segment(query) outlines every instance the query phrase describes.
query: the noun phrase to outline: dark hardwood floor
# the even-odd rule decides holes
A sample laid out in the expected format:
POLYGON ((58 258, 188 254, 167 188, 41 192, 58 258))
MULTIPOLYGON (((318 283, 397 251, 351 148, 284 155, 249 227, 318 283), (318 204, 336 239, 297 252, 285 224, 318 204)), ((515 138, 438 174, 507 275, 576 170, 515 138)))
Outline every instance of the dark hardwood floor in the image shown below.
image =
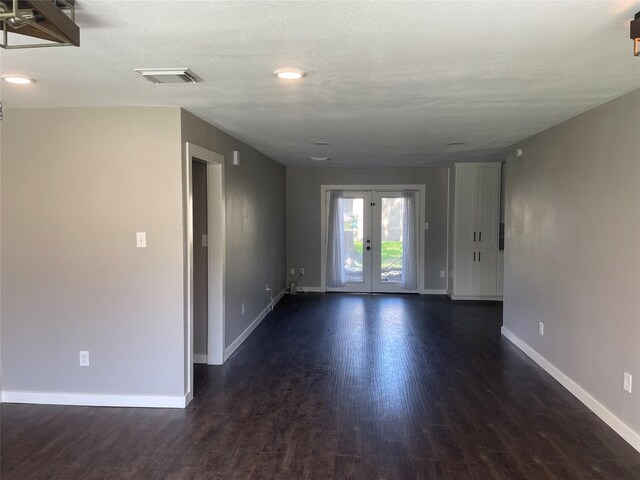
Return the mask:
POLYGON ((375 295, 309 294, 285 298, 223 367, 198 366, 196 370, 196 398, 186 410, 2 405, 1 444, 2 480, 48 478, 73 479, 165 478, 196 479, 479 479, 640 479, 640 456, 591 412, 500 335, 501 305, 449 301, 446 297, 375 295))

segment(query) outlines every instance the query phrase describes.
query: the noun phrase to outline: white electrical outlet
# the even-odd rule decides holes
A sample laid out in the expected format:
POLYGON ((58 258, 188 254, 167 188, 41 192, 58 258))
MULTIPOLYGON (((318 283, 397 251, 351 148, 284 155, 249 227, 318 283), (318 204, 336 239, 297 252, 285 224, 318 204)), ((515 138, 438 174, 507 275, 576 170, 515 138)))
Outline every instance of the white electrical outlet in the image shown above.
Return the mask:
POLYGON ((304 276, 305 272, 305 269, 303 268, 301 268, 299 269, 300 275, 304 276))
POLYGON ((90 364, 89 351, 79 351, 79 365, 82 366, 90 366, 90 364))
POLYGON ((242 315, 246 314, 245 313, 245 303, 242 303, 241 310, 242 315))
POLYGON ((295 268, 290 268, 289 270, 289 274, 292 276, 296 275, 295 274, 295 268))
POLYGON ((544 336, 544 324, 541 322, 539 322, 539 334, 542 336, 544 336))
POLYGON ((446 272, 444 271, 440 271, 440 278, 445 278, 446 276, 446 272))
POLYGON ((623 389, 629 393, 633 392, 632 391, 632 375, 626 372, 624 372, 624 376, 623 389))

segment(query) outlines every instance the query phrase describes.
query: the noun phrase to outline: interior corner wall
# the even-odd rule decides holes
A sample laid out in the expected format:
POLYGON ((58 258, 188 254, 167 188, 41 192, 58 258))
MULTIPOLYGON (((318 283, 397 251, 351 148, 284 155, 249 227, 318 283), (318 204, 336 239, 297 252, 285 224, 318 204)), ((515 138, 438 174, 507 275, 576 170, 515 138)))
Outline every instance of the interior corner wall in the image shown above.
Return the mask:
POLYGON ((225 348, 229 347, 244 332, 269 304, 271 296, 264 290, 268 283, 274 297, 285 288, 285 171, 284 167, 258 151, 183 109, 181 113, 183 155, 185 142, 190 142, 224 156, 225 206, 226 228, 225 321, 225 348), (232 155, 234 150, 241 151, 240 165, 233 166, 232 155), (244 302, 245 314, 241 313, 244 302))
MULTIPOLYGON (((429 229, 425 231, 425 289, 446 291, 447 285, 446 278, 440 278, 440 271, 447 271, 447 222, 448 166, 426 166, 422 167, 390 168, 346 168, 324 167, 287 167, 287 200, 287 268, 294 268, 297 273, 300 267, 305 268, 305 275, 299 281, 301 287, 317 288, 321 286, 321 185, 399 185, 418 184, 425 185, 425 218, 420 223, 429 222, 429 229)), ((296 275, 287 279, 294 282, 296 275)))
POLYGON ((2 129, 1 198, 1 259, 2 371, 3 391, 48 394, 132 395, 184 397, 183 303, 182 170, 180 142, 180 110, 176 108, 61 108, 53 109, 6 109, 2 129), (79 367, 79 350, 90 351, 90 367, 79 367), (136 248, 136 232, 147 232, 147 248, 136 248))
POLYGON ((623 371, 640 378, 640 92, 636 90, 530 138, 511 147, 506 166, 506 222, 504 326, 581 387, 635 432, 640 433, 640 389, 634 384, 633 394, 623 391, 623 371), (538 334, 538 322, 544 322, 544 337, 538 334), (515 158, 515 147, 523 148, 523 157, 515 158))

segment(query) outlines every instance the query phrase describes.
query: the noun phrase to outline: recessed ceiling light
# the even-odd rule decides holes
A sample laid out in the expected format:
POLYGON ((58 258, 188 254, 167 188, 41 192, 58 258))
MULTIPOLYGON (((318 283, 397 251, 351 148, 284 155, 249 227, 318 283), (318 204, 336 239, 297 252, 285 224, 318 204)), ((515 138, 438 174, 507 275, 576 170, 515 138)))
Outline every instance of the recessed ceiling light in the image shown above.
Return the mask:
POLYGON ((24 76, 14 75, 5 75, 1 77, 5 81, 9 83, 16 84, 24 85, 33 83, 35 81, 32 79, 24 76))
POLYGON ((305 73, 301 71, 297 70, 290 70, 286 69, 288 70, 280 70, 275 72, 276 77, 280 78, 281 79, 292 80, 299 79, 305 76, 305 73))
POLYGON ((330 145, 330 143, 325 141, 320 141, 316 142, 313 142, 314 145, 319 146, 326 146, 330 145))
POLYGON ((457 146, 464 145, 464 142, 450 142, 446 144, 449 146, 457 146))
POLYGON ((309 157, 308 156, 309 160, 316 162, 325 162, 331 160, 327 157, 309 157))

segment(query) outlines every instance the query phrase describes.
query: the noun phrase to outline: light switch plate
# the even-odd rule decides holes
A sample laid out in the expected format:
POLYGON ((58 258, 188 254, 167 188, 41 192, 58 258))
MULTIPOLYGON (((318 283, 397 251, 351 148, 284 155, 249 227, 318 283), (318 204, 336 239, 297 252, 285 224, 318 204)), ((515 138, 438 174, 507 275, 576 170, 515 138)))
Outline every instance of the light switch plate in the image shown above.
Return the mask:
POLYGON ((202 235, 201 243, 202 247, 208 247, 208 235, 202 235))
POLYGON ((429 224, 427 221, 425 224, 425 230, 429 230, 429 224))
POLYGON ((146 232, 136 232, 136 240, 137 248, 146 248, 147 244, 146 236, 146 232))
POLYGON ((624 372, 624 376, 623 389, 629 393, 633 392, 632 391, 632 375, 626 372, 624 372))

